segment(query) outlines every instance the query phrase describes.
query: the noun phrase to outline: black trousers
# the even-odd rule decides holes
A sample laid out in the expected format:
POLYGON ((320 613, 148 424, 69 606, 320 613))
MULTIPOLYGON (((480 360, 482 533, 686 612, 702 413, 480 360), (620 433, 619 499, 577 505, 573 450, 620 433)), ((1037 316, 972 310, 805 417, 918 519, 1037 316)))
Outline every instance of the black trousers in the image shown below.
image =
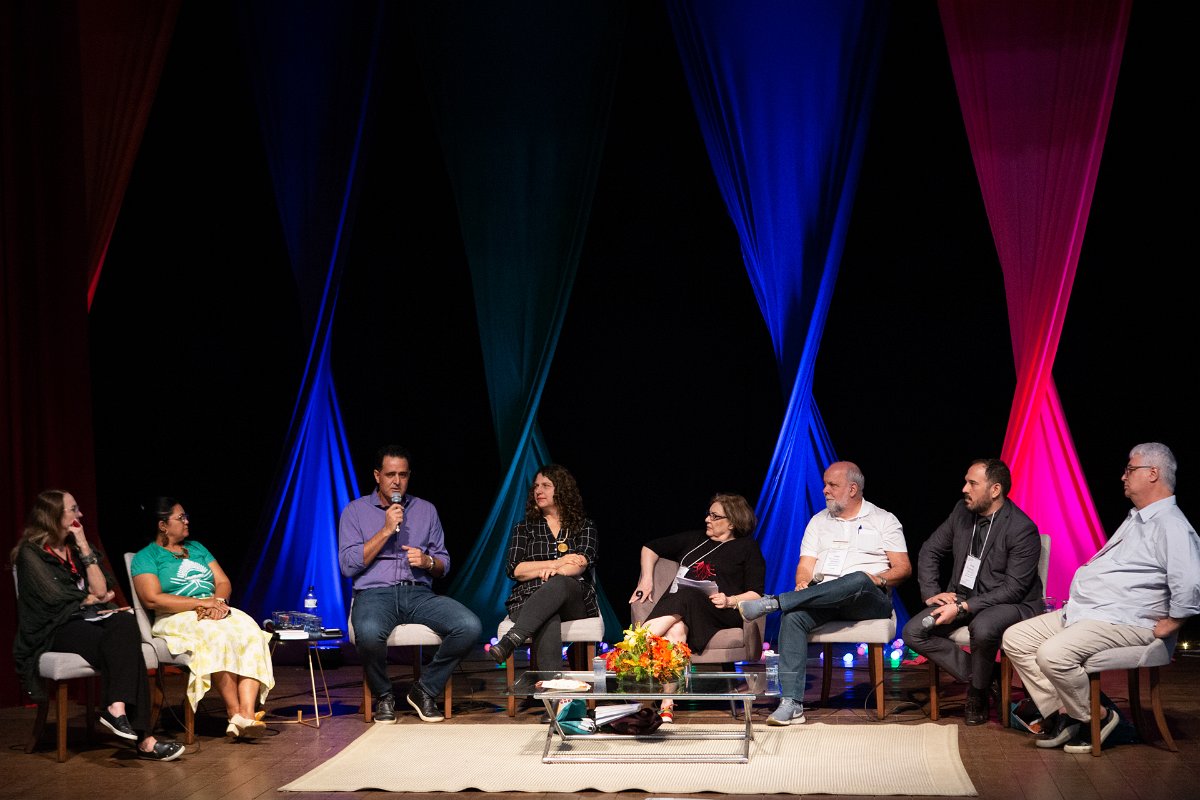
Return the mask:
POLYGON ((510 615, 514 623, 511 633, 524 638, 533 637, 534 653, 539 670, 558 670, 562 660, 562 641, 560 625, 562 621, 581 619, 588 616, 583 597, 583 584, 579 579, 556 574, 543 583, 523 604, 518 610, 510 615))
POLYGON ((1004 631, 1010 626, 1032 616, 1032 610, 1024 606, 1013 604, 999 604, 969 615, 965 624, 957 620, 949 625, 936 625, 926 630, 921 622, 933 608, 927 608, 912 617, 904 627, 902 635, 905 643, 916 652, 926 657, 961 681, 968 683, 972 688, 985 691, 991 686, 996 658, 1004 631), (964 624, 969 628, 970 653, 948 639, 949 635, 964 624))
POLYGON ((119 612, 99 621, 70 620, 55 631, 50 650, 75 653, 81 656, 94 668, 100 672, 102 691, 101 700, 103 707, 119 701, 126 703, 126 714, 132 727, 143 737, 148 734, 149 718, 151 708, 146 665, 142 654, 140 630, 133 613, 119 612))

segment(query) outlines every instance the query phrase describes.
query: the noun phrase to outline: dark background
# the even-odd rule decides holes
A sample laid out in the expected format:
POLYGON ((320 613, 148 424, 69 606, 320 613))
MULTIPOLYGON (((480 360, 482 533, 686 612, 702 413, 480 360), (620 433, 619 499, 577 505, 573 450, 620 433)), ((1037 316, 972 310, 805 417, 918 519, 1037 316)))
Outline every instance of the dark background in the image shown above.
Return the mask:
MULTIPOLYGON (((231 575, 256 547, 308 351, 229 3, 185 1, 91 314, 100 533, 110 554, 138 548, 149 538, 134 513, 142 498, 161 492, 178 496, 191 514, 193 536, 209 545, 231 575)), ((623 620, 643 540, 699 525, 714 491, 739 492, 756 501, 782 420, 784 393, 731 223, 715 186, 663 6, 632 2, 606 148, 578 277, 538 419, 554 458, 573 471, 603 538, 598 574, 623 620)), ((866 496, 901 518, 912 553, 953 507, 969 460, 1000 453, 1015 383, 1002 277, 972 164, 935 3, 913 2, 894 6, 860 185, 815 376, 814 393, 839 456, 858 462, 867 476, 866 496)), ((403 16, 390 15, 376 124, 367 145, 365 180, 335 324, 333 369, 362 492, 370 490, 372 452, 383 442, 402 442, 414 451, 413 492, 436 503, 458 562, 474 544, 500 479, 470 284, 453 200, 403 16)), ((1135 4, 1094 202, 1055 370, 1057 386, 1103 526, 1111 533, 1129 508, 1118 482, 1127 451, 1137 441, 1164 440, 1180 457, 1180 502, 1186 512, 1196 451, 1189 369, 1195 348, 1183 211, 1194 171, 1184 148, 1184 35, 1170 7, 1135 4)), ((911 610, 919 604, 912 581, 900 593, 911 610)))

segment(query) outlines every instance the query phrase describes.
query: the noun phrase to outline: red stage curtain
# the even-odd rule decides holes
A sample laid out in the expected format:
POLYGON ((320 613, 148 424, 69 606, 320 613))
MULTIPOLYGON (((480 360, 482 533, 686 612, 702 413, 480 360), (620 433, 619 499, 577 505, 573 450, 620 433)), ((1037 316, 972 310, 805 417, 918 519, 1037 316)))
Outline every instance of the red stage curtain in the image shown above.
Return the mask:
MULTIPOLYGON (((1130 14, 1130 0, 1047 0, 995 3, 941 0, 939 7, 969 142, 1004 276, 1017 378, 1017 385, 1002 453, 1014 474, 1013 498, 1053 540, 1047 594, 1065 599, 1073 572, 1105 539, 1053 381, 1052 370, 1069 301, 1105 138, 1130 14)), ((1113 442, 1114 456, 1132 446, 1135 442, 1113 442)))
MULTIPOLYGON (((28 502, 45 487, 71 490, 85 513, 90 535, 100 542, 96 524, 96 489, 88 339, 89 280, 98 272, 140 137, 178 3, 126 0, 102 3, 47 3, 36 0, 13 0, 0 9, 0 526, 0 545, 6 554, 20 536, 28 502)), ((15 633, 15 601, 11 577, 0 581, 0 642, 11 642, 15 633)), ((0 704, 11 705, 22 700, 11 661, 11 647, 0 645, 0 704)))

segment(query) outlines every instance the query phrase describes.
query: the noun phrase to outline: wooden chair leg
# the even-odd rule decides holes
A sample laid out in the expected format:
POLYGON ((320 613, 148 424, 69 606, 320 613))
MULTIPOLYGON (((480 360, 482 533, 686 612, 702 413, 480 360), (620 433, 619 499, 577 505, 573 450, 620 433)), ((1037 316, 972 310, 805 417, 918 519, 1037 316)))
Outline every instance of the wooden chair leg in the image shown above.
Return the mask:
POLYGON ((183 700, 184 712, 185 735, 184 738, 185 744, 190 745, 195 744, 195 711, 189 699, 186 695, 183 700))
POLYGON ((931 659, 927 662, 929 665, 929 716, 931 721, 939 721, 939 695, 940 669, 931 659))
POLYGON ((1090 707, 1091 719, 1090 723, 1091 749, 1091 756, 1098 757, 1101 753, 1100 729, 1102 713, 1100 701, 1100 673, 1089 673, 1090 697, 1090 707))
POLYGON ((514 660, 511 655, 506 661, 506 683, 509 693, 507 700, 507 715, 510 717, 515 717, 516 711, 516 697, 512 693, 512 688, 515 682, 515 673, 514 660))
POLYGON ((33 730, 25 749, 26 754, 34 752, 43 734, 48 713, 50 699, 55 693, 52 686, 47 685, 46 690, 47 698, 39 702, 37 706, 37 713, 35 718, 33 730))
POLYGON ((68 681, 58 681, 55 687, 57 722, 57 759, 60 763, 65 761, 67 757, 67 732, 68 716, 67 712, 68 700, 68 681))
POLYGON ((1145 723, 1140 694, 1141 673, 1139 669, 1127 669, 1127 684, 1130 708, 1135 728, 1140 738, 1144 741, 1149 741, 1148 733, 1145 723))
POLYGON ((365 722, 369 723, 373 722, 373 710, 371 693, 364 672, 364 676, 362 684, 362 709, 365 722))
POLYGON ((453 674, 447 680, 444 689, 444 715, 446 719, 450 719, 452 715, 453 674))
POLYGON ((96 716, 95 709, 99 701, 100 694, 99 687, 99 676, 95 676, 85 680, 84 690, 85 704, 85 729, 86 739, 90 744, 95 738, 95 730, 96 716))
MULTIPOLYGON (((595 657, 596 651, 596 644, 593 642, 587 642, 581 652, 586 663, 579 665, 579 671, 591 671, 591 664, 595 657)), ((588 710, 594 710, 597 706, 595 699, 591 699, 587 701, 588 710)))
POLYGON ((1159 667, 1150 667, 1149 672, 1151 699, 1153 714, 1161 736, 1171 752, 1179 752, 1169 730, 1162 707, 1161 699, 1159 667))
POLYGON ((868 648, 871 661, 871 679, 876 699, 877 715, 877 720, 882 721, 885 715, 885 698, 883 660, 884 644, 869 644, 868 648))
MULTIPOLYGON (((832 670, 833 650, 831 642, 824 645, 824 652, 822 682, 821 701, 823 706, 827 705, 831 682, 832 670)), ((801 680, 802 676, 797 674, 797 680, 801 680)))
POLYGON ((156 730, 165 696, 165 688, 163 674, 164 670, 160 667, 153 671, 153 680, 150 681, 151 703, 149 726, 150 731, 156 730))
POLYGON ((1001 697, 1000 701, 1001 707, 1001 720, 1003 727, 1008 728, 1010 724, 1011 691, 1012 669, 1011 661, 1001 653, 1001 697))

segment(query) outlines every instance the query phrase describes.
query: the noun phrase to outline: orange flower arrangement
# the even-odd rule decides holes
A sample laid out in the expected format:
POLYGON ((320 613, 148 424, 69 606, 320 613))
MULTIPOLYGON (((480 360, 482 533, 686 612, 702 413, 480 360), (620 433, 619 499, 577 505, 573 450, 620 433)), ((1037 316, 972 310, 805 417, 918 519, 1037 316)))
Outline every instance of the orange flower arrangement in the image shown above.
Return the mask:
POLYGON ((676 643, 650 633, 645 626, 632 626, 624 631, 625 636, 606 657, 608 669, 621 678, 631 678, 638 681, 653 680, 666 683, 678 680, 690 665, 691 652, 686 643, 676 643))

